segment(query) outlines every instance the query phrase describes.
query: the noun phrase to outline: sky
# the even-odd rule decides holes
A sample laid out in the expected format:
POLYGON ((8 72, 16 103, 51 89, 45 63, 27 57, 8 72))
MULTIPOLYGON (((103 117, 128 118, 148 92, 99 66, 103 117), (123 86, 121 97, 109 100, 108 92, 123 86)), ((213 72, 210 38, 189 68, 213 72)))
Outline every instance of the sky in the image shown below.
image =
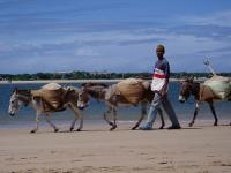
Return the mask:
POLYGON ((75 70, 92 72, 99 71, 116 72, 120 73, 131 72, 152 72, 156 58, 155 51, 156 44, 164 44, 166 48, 165 58, 170 62, 171 72, 207 72, 206 68, 203 64, 203 60, 209 59, 216 72, 231 72, 231 0, 225 0, 116 0, 4 0, 0 0, 0 74, 44 73, 63 72, 70 72, 75 70))

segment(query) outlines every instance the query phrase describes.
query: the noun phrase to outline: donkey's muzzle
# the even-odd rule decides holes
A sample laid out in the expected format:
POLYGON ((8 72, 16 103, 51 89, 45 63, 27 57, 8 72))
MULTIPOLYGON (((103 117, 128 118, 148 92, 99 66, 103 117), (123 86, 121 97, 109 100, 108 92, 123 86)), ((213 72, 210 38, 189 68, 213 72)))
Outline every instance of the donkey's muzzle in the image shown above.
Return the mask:
POLYGON ((15 114, 16 113, 9 112, 10 117, 11 116, 14 116, 15 114))
POLYGON ((78 108, 82 111, 84 110, 84 107, 83 108, 82 106, 78 108))
POLYGON ((86 107, 90 106, 89 105, 88 102, 87 104, 82 105, 78 107, 82 112, 86 107))
POLYGON ((178 99, 181 104, 182 102, 182 104, 186 102, 186 99, 184 97, 180 96, 179 95, 179 99, 178 99))
POLYGON ((178 101, 182 104, 185 103, 185 100, 180 100, 178 101))

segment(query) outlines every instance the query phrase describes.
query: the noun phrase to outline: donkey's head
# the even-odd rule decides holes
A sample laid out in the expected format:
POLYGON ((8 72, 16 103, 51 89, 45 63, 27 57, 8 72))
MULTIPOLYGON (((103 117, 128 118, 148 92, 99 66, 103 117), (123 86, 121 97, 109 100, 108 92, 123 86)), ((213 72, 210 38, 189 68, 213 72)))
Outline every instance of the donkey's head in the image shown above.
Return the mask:
POLYGON ((78 107, 82 110, 89 105, 89 99, 90 99, 88 91, 84 88, 86 87, 81 87, 81 89, 77 91, 78 96, 77 101, 77 107, 78 107))
POLYGON ((189 98, 192 93, 193 83, 193 78, 186 78, 186 79, 180 82, 180 88, 179 99, 180 103, 185 103, 188 98, 189 98))
POLYGON ((19 90, 15 89, 10 97, 9 101, 9 105, 8 110, 9 115, 13 116, 24 106, 30 105, 29 104, 31 100, 31 97, 30 90, 19 90))
POLYGON ((82 86, 87 93, 88 91, 89 96, 96 99, 104 99, 105 91, 106 88, 108 88, 108 85, 101 83, 85 83, 83 84, 82 85, 82 86))

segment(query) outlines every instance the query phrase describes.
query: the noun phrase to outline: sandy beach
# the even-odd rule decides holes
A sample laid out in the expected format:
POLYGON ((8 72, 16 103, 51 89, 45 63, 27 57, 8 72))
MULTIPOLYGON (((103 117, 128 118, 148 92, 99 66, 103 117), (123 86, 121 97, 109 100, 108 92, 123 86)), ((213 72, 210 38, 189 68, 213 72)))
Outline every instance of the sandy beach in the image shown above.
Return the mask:
POLYGON ((133 131, 128 128, 132 126, 132 122, 120 123, 119 128, 114 131, 109 131, 107 124, 97 124, 95 125, 85 124, 84 130, 80 132, 70 132, 63 130, 58 133, 53 133, 49 127, 41 128, 37 134, 29 134, 30 128, 26 127, 18 128, 2 128, 0 131, 0 173, 11 172, 64 172, 68 173, 75 172, 87 173, 100 172, 139 172, 143 173, 160 172, 167 173, 172 172, 181 173, 213 173, 230 172, 231 168, 231 127, 225 125, 214 127, 209 123, 205 124, 199 123, 193 128, 188 128, 186 124, 182 124, 183 129, 177 130, 170 130, 166 129, 160 130, 156 129, 149 131, 135 130, 133 131))

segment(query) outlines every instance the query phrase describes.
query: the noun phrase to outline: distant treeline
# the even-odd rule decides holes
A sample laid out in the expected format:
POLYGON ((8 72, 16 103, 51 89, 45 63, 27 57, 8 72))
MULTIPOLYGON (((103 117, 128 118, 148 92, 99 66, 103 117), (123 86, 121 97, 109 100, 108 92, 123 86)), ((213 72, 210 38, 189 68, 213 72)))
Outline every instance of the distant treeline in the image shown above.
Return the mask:
MULTIPOLYGON (((110 80, 117 79, 121 79, 131 77, 142 77, 146 79, 151 79, 151 74, 149 73, 100 73, 80 72, 72 72, 70 73, 47 73, 27 74, 14 74, 16 75, 8 74, 0 74, 0 80, 17 81, 25 81, 44 80, 76 80, 95 79, 93 80, 102 79, 106 79, 110 80)), ((193 76, 197 78, 200 77, 207 77, 211 76, 211 74, 205 73, 187 73, 184 72, 180 73, 172 73, 171 76, 173 78, 181 78, 187 76, 193 76)), ((227 76, 231 76, 231 73, 221 73, 217 75, 227 76)))

